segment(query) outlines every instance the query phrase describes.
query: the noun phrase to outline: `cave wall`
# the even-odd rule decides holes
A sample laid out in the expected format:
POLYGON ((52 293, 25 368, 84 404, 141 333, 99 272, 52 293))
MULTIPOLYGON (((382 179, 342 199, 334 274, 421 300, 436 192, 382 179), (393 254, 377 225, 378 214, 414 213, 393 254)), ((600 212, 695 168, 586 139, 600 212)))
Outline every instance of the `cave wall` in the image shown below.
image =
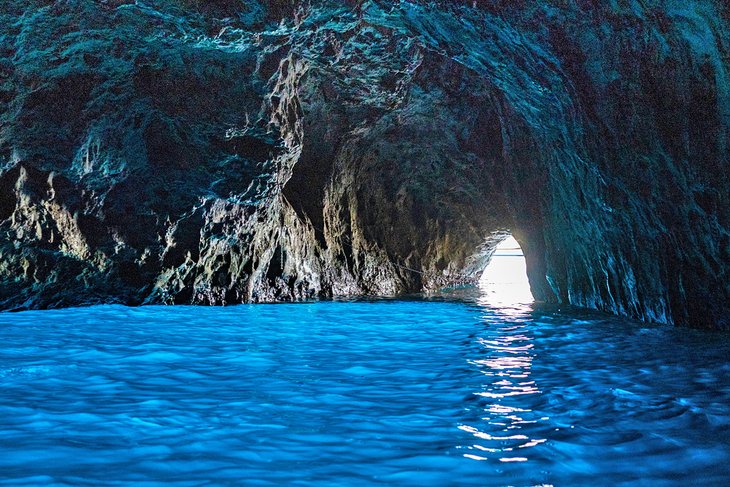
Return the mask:
POLYGON ((111 302, 224 304, 366 294, 394 294, 475 282, 501 232, 513 232, 525 251, 533 294, 541 300, 574 304, 661 323, 730 329, 728 131, 730 116, 728 7, 722 2, 548 0, 540 2, 411 2, 359 1, 269 2, 166 0, 68 0, 61 2, 9 0, 0 7, 0 309, 25 309, 111 302))

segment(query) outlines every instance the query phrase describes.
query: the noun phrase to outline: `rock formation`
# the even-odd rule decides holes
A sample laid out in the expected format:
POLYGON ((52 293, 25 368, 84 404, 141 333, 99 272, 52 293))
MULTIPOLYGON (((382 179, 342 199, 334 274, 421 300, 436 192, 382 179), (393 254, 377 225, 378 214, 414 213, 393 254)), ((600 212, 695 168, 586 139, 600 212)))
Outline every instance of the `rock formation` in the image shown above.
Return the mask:
POLYGON ((64 0, 5 0, 0 7, 0 309, 23 309, 103 303, 170 303, 223 304, 421 291, 474 281, 505 233, 515 234, 525 251, 533 294, 539 299, 589 307, 660 323, 730 328, 730 186, 728 166, 730 115, 730 8, 722 0, 650 0, 436 1, 64 0))

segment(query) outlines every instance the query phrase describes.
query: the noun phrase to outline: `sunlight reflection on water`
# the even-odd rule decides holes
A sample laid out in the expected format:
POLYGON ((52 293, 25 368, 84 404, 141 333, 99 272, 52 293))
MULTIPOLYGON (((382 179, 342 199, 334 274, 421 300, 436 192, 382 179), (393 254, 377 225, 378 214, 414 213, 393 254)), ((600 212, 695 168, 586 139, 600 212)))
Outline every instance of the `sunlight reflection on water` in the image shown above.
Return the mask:
POLYGON ((496 309, 487 307, 490 311, 483 316, 483 320, 490 325, 485 334, 476 340, 484 349, 485 358, 469 361, 488 379, 474 395, 488 399, 483 409, 484 415, 478 424, 458 426, 461 430, 472 434, 477 442, 468 447, 472 452, 464 455, 468 458, 484 461, 489 457, 478 455, 475 451, 499 454, 500 462, 527 462, 527 450, 548 441, 539 435, 539 427, 533 426, 542 421, 547 421, 549 417, 541 417, 528 407, 530 400, 524 397, 542 393, 535 380, 531 380, 534 344, 529 317, 532 307, 526 303, 532 301, 528 284, 508 272, 524 272, 524 257, 499 257, 492 259, 511 259, 507 264, 497 266, 497 273, 485 272, 482 287, 483 294, 477 302, 484 307, 493 306, 495 301, 512 305, 496 309), (521 265, 515 265, 515 261, 521 261, 521 265), (505 286, 499 280, 508 281, 505 286))

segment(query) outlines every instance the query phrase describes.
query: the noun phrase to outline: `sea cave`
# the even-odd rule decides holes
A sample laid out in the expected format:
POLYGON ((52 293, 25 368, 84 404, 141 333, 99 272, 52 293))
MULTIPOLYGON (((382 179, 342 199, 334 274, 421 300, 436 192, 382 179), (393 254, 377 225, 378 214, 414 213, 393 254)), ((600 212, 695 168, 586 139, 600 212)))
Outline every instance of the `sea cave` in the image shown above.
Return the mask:
POLYGON ((0 338, 8 347, 0 355, 0 483, 11 485, 374 485, 688 485, 721 485, 730 482, 730 347, 730 5, 722 0, 542 0, 533 2, 497 0, 5 0, 0 7, 0 338))

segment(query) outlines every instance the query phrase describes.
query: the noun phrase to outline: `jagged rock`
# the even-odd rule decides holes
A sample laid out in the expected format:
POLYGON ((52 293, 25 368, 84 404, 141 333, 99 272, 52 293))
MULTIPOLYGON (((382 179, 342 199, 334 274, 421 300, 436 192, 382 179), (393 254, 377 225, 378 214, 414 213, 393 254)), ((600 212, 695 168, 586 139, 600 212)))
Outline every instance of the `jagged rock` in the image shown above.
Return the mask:
POLYGON ((473 282, 506 231, 515 235, 525 251, 533 293, 539 299, 595 308, 657 322, 730 329, 730 247, 728 166, 730 10, 721 0, 620 2, 566 1, 387 2, 379 1, 248 2, 233 0, 66 1, 7 0, 0 7, 0 308, 21 309, 111 302, 224 304, 364 294, 394 294, 473 282))

